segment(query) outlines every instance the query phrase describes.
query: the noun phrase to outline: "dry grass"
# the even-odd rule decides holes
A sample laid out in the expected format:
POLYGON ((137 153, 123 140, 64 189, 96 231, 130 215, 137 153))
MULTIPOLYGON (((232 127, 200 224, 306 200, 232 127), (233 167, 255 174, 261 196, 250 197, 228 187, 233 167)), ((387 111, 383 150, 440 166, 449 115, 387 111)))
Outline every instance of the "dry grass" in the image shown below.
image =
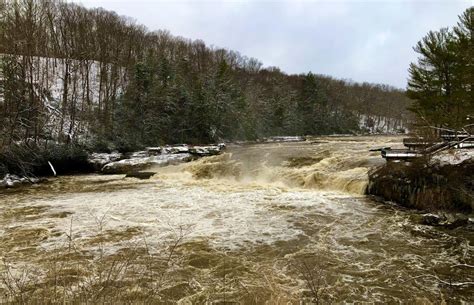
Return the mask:
MULTIPOLYGON (((166 247, 166 251, 155 253, 150 252, 146 246, 134 246, 122 248, 111 254, 105 254, 99 249, 99 256, 96 249, 88 251, 81 248, 86 244, 81 244, 74 239, 74 235, 67 233, 68 241, 62 247, 46 253, 34 253, 37 257, 41 256, 34 266, 22 265, 15 262, 3 261, 0 274, 1 290, 4 300, 9 303, 29 304, 34 303, 46 303, 50 304, 75 302, 98 303, 104 303, 130 301, 148 303, 157 303, 170 298, 171 290, 168 286, 174 263, 177 258, 174 252, 180 245, 182 238, 173 241, 166 247)), ((102 234, 85 243, 95 245, 100 244, 105 248, 107 243, 111 243, 137 235, 139 230, 133 229, 116 232, 109 230, 104 230, 102 234)), ((24 238, 28 244, 44 239, 47 235, 44 230, 28 229, 18 230, 15 236, 9 235, 11 239, 24 238)))

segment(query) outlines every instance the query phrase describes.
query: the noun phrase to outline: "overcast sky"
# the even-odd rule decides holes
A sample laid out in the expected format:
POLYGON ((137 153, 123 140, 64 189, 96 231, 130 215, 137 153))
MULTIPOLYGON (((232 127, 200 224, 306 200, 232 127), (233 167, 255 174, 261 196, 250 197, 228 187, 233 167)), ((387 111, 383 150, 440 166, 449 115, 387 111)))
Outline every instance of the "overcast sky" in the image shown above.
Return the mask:
POLYGON ((193 1, 111 0, 76 0, 87 7, 102 7, 133 18, 139 23, 144 25, 150 30, 167 29, 174 35, 204 40, 207 44, 239 51, 243 55, 257 58, 266 66, 277 66, 287 73, 305 73, 309 71, 319 74, 324 74, 340 78, 388 84, 405 89, 409 62, 416 61, 416 55, 412 48, 428 31, 455 25, 459 15, 467 8, 473 5, 473 0, 445 0, 429 1, 425 0, 399 1, 394 0, 350 1, 286 1, 282 0, 238 1, 197 0, 193 1))

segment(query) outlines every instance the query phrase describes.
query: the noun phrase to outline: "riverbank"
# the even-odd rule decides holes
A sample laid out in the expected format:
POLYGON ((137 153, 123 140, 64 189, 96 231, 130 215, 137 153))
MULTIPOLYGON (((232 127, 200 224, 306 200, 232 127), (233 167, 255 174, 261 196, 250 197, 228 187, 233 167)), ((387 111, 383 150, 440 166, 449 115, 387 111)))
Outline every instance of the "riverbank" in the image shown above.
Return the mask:
POLYGON ((70 145, 54 143, 22 143, 12 144, 0 150, 0 188, 4 187, 8 188, 23 185, 41 182, 57 173, 58 175, 69 174, 90 173, 95 170, 88 161, 88 155, 87 151, 84 147, 77 145, 70 145), (54 165, 54 170, 51 168, 50 163, 54 165))
MULTIPOLYGON (((107 174, 126 174, 132 176, 138 176, 134 173, 151 167, 172 165, 184 162, 192 161, 205 156, 219 155, 226 147, 225 143, 200 145, 179 144, 140 148, 134 151, 120 151, 112 150, 109 146, 99 145, 92 147, 70 144, 25 142, 11 145, 0 152, 0 188, 12 188, 47 181, 48 177, 60 175, 98 173, 107 174)), ((299 142, 306 141, 306 137, 298 136, 274 136, 255 141, 238 141, 233 143, 237 145, 247 145, 283 142, 299 142)))
POLYGON ((474 150, 453 150, 436 156, 431 159, 421 159, 411 162, 389 162, 369 173, 369 184, 367 190, 368 194, 380 197, 384 200, 394 202, 405 207, 432 212, 450 212, 468 214, 472 213, 474 209, 474 150))
POLYGON ((122 174, 129 174, 155 166, 163 166, 191 161, 201 157, 220 154, 225 148, 225 144, 201 146, 189 146, 184 144, 173 146, 149 147, 144 150, 127 153, 114 152, 106 153, 87 153, 83 148, 75 146, 50 146, 46 148, 18 146, 11 150, 0 155, 0 178, 0 188, 13 188, 23 185, 34 184, 45 181, 49 176, 83 173, 122 174))

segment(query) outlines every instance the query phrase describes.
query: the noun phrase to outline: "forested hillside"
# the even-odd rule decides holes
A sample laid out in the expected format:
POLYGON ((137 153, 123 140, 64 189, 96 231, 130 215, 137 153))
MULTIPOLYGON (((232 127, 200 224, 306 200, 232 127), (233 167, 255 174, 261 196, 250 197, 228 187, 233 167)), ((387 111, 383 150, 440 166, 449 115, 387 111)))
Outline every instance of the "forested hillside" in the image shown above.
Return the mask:
POLYGON ((5 148, 17 142, 44 142, 88 144, 95 149, 113 147, 124 150, 136 149, 140 146, 182 142, 195 143, 252 139, 275 135, 297 135, 360 132, 381 132, 394 131, 405 126, 409 102, 403 91, 386 85, 361 84, 310 73, 302 75, 289 75, 274 67, 264 67, 257 59, 245 57, 234 51, 208 46, 202 41, 176 37, 165 31, 151 31, 129 19, 102 9, 87 9, 79 5, 57 1, 0 1, 0 49, 1 57, 0 128, 0 147, 5 148))

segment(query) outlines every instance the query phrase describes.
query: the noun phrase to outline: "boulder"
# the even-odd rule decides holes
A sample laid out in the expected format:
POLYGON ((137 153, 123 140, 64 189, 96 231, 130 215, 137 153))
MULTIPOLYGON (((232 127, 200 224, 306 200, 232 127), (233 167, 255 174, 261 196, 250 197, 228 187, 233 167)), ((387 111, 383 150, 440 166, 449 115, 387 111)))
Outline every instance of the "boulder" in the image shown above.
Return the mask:
POLYGON ((103 166, 109 163, 120 160, 123 157, 121 153, 115 152, 111 153, 93 153, 88 156, 88 163, 92 165, 94 169, 99 170, 103 168, 103 166))
POLYGON ((5 179, 1 179, 0 182, 0 188, 6 188, 7 187, 7 183, 5 179))
POLYGON ((429 213, 422 215, 422 224, 433 226, 439 226, 452 229, 469 224, 469 218, 465 215, 460 213, 452 214, 448 213, 440 215, 436 214, 429 213))
POLYGON ((103 174, 125 174, 138 171, 154 166, 164 166, 172 164, 176 164, 182 162, 186 162, 192 160, 192 156, 189 154, 182 153, 184 154, 167 154, 149 157, 137 158, 124 159, 119 161, 113 162, 106 164, 102 169, 103 174))
POLYGON ((119 161, 113 162, 107 164, 102 167, 101 172, 105 174, 125 174, 130 172, 137 171, 147 168, 149 166, 148 162, 148 158, 134 158, 132 159, 124 159, 119 161))
POLYGON ((469 223, 469 219, 466 215, 459 213, 455 213, 457 214, 447 214, 445 215, 446 219, 441 225, 442 225, 447 228, 452 229, 462 226, 466 225, 469 223))
POLYGON ((22 184, 24 180, 18 176, 16 175, 6 174, 3 180, 3 183, 4 187, 9 188, 13 188, 17 187, 22 184))
POLYGON ((163 150, 164 153, 172 154, 189 153, 190 151, 189 147, 185 144, 177 144, 179 145, 171 146, 166 146, 163 150))
POLYGON ((122 155, 118 153, 108 154, 90 154, 89 161, 96 168, 101 170, 105 174, 125 174, 139 171, 154 166, 164 166, 177 163, 190 161, 198 157, 216 155, 221 153, 225 148, 225 144, 221 143, 217 145, 203 146, 196 146, 190 147, 185 144, 179 144, 171 146, 158 147, 147 147, 146 150, 134 152, 124 159, 122 155))
POLYGON ((190 148, 189 151, 191 154, 199 156, 206 156, 217 155, 221 153, 222 153, 223 147, 222 147, 218 145, 213 145, 211 146, 195 146, 190 148))
POLYGON ((161 154, 163 149, 161 148, 163 147, 147 147, 146 150, 149 156, 153 156, 161 154))
POLYGON ((436 214, 429 213, 427 214, 423 214, 421 220, 422 224, 433 226, 437 226, 441 224, 446 218, 436 214))
POLYGON ((41 182, 43 180, 36 178, 20 177, 16 175, 8 174, 6 174, 3 179, 0 180, 0 188, 13 188, 18 187, 25 184, 33 184, 41 182))
POLYGON ((136 151, 138 152, 134 152, 128 157, 131 158, 145 158, 150 156, 148 152, 149 151, 136 151))
POLYGON ((47 181, 47 178, 29 178, 29 182, 33 184, 37 184, 38 183, 47 181))
POLYGON ((19 186, 24 183, 23 182, 19 180, 7 180, 6 185, 7 188, 14 188, 19 186))

